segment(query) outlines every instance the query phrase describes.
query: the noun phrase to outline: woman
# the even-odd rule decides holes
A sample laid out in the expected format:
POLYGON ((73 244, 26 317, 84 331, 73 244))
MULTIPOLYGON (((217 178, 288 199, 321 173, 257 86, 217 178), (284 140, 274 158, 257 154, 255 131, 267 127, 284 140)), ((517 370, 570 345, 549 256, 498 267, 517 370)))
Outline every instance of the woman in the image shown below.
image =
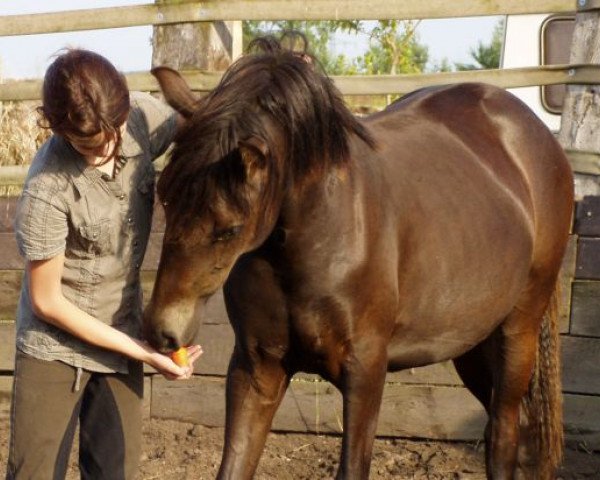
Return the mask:
POLYGON ((142 300, 139 272, 150 232, 154 191, 153 160, 164 153, 174 137, 179 119, 168 107, 147 94, 129 92, 124 78, 103 56, 84 50, 70 50, 56 58, 43 78, 42 124, 54 134, 41 148, 32 162, 17 209, 15 225, 18 248, 27 262, 17 316, 17 347, 11 417, 11 436, 7 478, 64 478, 76 425, 80 425, 80 467, 83 478, 129 479, 135 476, 140 452, 143 381, 142 363, 146 363, 171 379, 186 379, 191 375, 194 360, 201 354, 200 346, 189 347, 190 366, 181 367, 140 340, 142 300))

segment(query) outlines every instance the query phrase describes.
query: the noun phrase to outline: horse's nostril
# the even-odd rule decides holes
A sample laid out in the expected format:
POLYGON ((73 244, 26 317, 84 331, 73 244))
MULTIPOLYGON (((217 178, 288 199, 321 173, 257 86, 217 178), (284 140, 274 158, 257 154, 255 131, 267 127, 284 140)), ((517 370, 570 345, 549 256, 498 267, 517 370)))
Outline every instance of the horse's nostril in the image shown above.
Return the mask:
POLYGON ((162 343, 167 351, 174 351, 180 348, 180 342, 177 338, 177 337, 174 333, 165 331, 162 336, 163 336, 163 341, 162 343))

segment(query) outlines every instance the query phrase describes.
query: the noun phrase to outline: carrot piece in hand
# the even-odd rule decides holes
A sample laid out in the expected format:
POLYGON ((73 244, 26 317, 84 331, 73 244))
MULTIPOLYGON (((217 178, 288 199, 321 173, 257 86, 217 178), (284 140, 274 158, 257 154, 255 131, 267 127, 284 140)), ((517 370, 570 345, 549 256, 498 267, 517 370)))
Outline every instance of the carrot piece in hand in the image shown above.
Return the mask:
POLYGON ((182 347, 177 350, 173 352, 172 351, 171 357, 175 364, 176 363, 179 367, 184 367, 188 366, 188 354, 187 349, 186 347, 182 347))

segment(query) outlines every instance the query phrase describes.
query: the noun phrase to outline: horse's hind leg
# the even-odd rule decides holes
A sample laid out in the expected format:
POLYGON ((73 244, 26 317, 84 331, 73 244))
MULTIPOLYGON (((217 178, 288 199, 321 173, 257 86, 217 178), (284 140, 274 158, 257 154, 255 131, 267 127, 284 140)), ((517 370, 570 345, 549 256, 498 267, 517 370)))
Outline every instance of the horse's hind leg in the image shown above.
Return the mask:
POLYGON ((534 314, 521 309, 515 308, 498 330, 496 354, 494 365, 494 385, 490 411, 490 419, 489 444, 486 448, 487 454, 486 466, 488 478, 496 480, 509 480, 514 478, 516 471, 520 433, 519 426, 521 401, 527 393, 535 362, 540 323, 543 312, 534 314))
MULTIPOLYGON (((489 416, 490 412, 493 388, 493 373, 490 364, 490 356, 493 355, 493 338, 490 337, 464 354, 452 360, 459 376, 468 390, 475 396, 485 409, 489 416)), ((489 463, 489 452, 491 425, 488 419, 484 434, 485 441, 486 463, 489 463)))
POLYGON ((489 414, 492 395, 493 382, 492 381, 492 371, 489 362, 489 351, 491 339, 490 337, 467 352, 453 360, 457 372, 467 389, 476 397, 489 414))

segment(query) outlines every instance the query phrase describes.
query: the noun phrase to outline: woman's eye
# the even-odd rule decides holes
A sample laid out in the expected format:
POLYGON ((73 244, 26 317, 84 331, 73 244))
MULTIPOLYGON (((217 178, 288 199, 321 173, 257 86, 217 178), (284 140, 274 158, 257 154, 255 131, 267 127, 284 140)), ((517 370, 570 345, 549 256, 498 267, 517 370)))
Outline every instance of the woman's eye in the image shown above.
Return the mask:
POLYGON ((216 230, 213 234, 213 242, 224 242, 230 240, 236 236, 241 229, 241 225, 232 227, 220 230, 216 230))

